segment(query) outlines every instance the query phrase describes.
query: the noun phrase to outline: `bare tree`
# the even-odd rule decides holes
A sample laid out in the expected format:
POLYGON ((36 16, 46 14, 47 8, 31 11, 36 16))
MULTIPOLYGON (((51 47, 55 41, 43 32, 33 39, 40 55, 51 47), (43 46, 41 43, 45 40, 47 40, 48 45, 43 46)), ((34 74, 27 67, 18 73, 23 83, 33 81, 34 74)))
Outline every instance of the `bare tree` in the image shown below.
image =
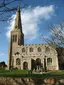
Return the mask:
POLYGON ((48 44, 51 44, 49 45, 53 44, 60 47, 64 47, 64 25, 63 24, 55 25, 54 25, 50 24, 52 25, 47 25, 47 29, 49 30, 50 34, 50 36, 48 37, 42 36, 44 35, 41 36, 43 40, 44 39, 48 44))
POLYGON ((0 3, 0 21, 6 21, 10 19, 9 17, 10 17, 12 12, 16 11, 19 3, 21 3, 20 6, 21 9, 22 8, 26 6, 26 4, 23 4, 23 0, 1 0, 0 3), (21 6, 22 6, 23 7, 21 7, 21 6))
POLYGON ((58 54, 59 67, 60 69, 64 69, 64 24, 54 25, 50 24, 52 25, 47 25, 46 27, 47 29, 50 33, 50 35, 45 37, 46 36, 41 35, 42 39, 45 40, 46 43, 54 47, 54 45, 58 54))

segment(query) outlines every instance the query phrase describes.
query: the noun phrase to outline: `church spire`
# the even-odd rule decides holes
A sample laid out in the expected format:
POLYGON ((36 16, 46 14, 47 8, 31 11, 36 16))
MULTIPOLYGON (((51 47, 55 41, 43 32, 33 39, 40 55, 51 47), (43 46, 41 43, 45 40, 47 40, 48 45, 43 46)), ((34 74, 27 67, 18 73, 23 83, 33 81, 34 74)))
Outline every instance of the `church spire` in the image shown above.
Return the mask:
POLYGON ((22 33, 22 29, 21 20, 21 16, 20 11, 20 7, 19 5, 17 11, 16 16, 14 29, 20 29, 22 33))

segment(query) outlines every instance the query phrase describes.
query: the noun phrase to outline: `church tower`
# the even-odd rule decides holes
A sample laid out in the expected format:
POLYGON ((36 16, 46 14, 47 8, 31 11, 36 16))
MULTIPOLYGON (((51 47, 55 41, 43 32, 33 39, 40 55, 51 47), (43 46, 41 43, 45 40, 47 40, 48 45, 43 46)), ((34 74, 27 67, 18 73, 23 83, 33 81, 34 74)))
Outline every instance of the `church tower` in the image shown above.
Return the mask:
POLYGON ((22 31, 21 17, 20 11, 20 7, 18 7, 16 15, 14 27, 12 31, 11 30, 10 42, 9 46, 9 50, 8 54, 9 52, 8 59, 9 57, 8 62, 8 69, 10 69, 12 65, 13 59, 13 55, 14 51, 18 45, 19 46, 24 45, 24 35, 22 31))
POLYGON ((21 16, 20 11, 20 7, 18 7, 18 10, 17 10, 15 22, 14 29, 11 31, 12 43, 19 45, 24 45, 24 35, 22 31, 21 16))

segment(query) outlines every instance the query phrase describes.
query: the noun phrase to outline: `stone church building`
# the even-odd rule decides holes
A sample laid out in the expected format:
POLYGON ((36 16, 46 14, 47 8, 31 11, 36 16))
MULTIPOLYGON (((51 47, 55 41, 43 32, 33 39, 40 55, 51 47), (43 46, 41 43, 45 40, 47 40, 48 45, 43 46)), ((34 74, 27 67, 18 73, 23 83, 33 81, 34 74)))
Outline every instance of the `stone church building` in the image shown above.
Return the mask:
POLYGON ((32 70, 36 69, 40 70, 41 69, 54 70, 58 70, 59 69, 58 62, 58 55, 56 50, 57 49, 50 46, 47 44, 29 44, 25 45, 24 42, 24 33, 23 35, 21 20, 20 8, 19 6, 16 14, 16 18, 15 21, 14 28, 11 32, 10 37, 9 50, 8 54, 9 52, 8 59, 8 68, 9 70, 12 66, 12 68, 17 68, 23 70, 24 69, 28 70, 26 69, 32 70))

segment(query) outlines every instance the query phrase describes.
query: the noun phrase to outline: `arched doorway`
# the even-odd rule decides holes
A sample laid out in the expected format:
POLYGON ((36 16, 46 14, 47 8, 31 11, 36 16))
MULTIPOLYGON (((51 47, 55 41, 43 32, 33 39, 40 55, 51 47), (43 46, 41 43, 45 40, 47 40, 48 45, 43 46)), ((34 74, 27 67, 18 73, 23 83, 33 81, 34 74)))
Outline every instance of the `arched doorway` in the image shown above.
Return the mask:
POLYGON ((36 65, 41 65, 41 60, 42 59, 38 58, 36 60, 36 65))
POLYGON ((28 64, 29 63, 25 62, 23 64, 23 69, 26 70, 28 69, 28 64))
POLYGON ((41 60, 42 59, 38 58, 36 60, 36 70, 39 71, 41 70, 41 60))
POLYGON ((33 59, 31 59, 31 70, 37 69, 36 68, 36 61, 33 59))

